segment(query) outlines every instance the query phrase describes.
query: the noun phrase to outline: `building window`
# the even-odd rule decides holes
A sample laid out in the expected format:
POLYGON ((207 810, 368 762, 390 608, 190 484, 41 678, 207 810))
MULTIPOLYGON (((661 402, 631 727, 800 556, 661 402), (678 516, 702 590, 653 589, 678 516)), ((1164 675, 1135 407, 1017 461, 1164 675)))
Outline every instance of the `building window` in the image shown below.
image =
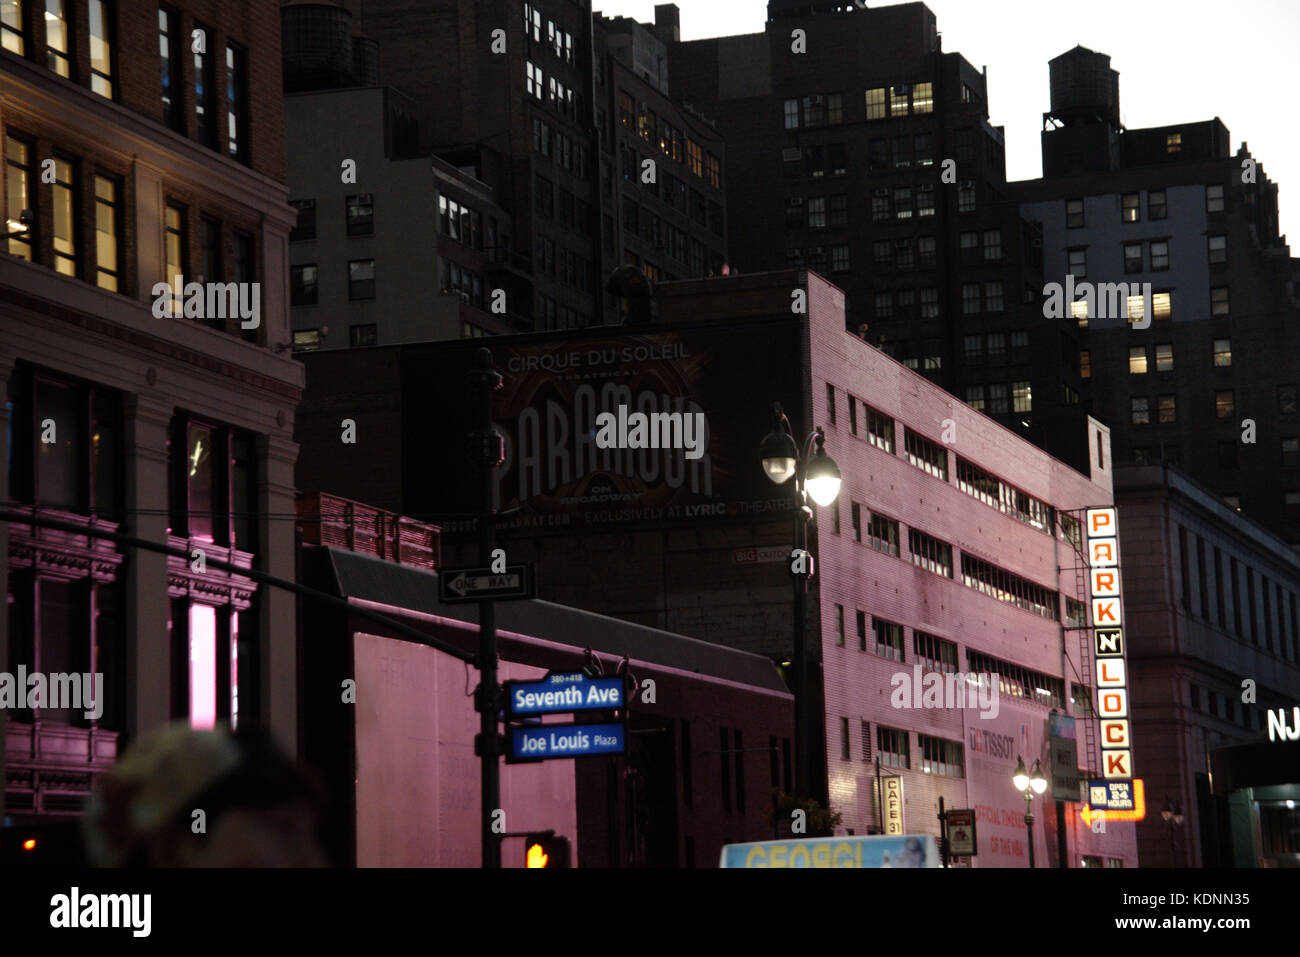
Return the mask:
POLYGON ((799 126, 799 101, 796 99, 784 99, 784 129, 797 129, 799 126))
POLYGON ((933 113, 933 87, 930 81, 915 83, 912 97, 914 113, 918 114, 933 113))
POLYGON ((808 218, 807 225, 811 228, 824 228, 826 225, 826 210, 824 197, 809 197, 807 205, 807 210, 808 218))
POLYGON ((1158 421, 1163 424, 1172 423, 1176 421, 1176 409, 1175 396, 1171 395, 1162 395, 1158 397, 1158 421))
POLYGON ((709 185, 715 189, 719 189, 721 185, 720 178, 720 162, 719 158, 711 153, 706 154, 706 179, 709 185))
POLYGON ((73 277, 78 276, 77 226, 79 219, 77 212, 77 190, 73 165, 69 161, 55 157, 53 161, 54 181, 52 187, 53 238, 54 269, 61 274, 73 277))
POLYGON ((349 261, 349 300, 370 300, 375 298, 375 259, 349 261))
POLYGON ((964 397, 967 404, 973 409, 977 411, 985 411, 986 406, 985 389, 984 385, 966 386, 964 397))
POLYGON ((293 352, 317 351, 320 346, 321 338, 319 329, 308 329, 306 330, 295 330, 293 334, 293 352))
POLYGON ((1218 235, 1207 237, 1208 251, 1209 263, 1225 263, 1227 259, 1226 235, 1218 235))
POLYGON ((687 164, 691 173, 698 177, 703 177, 703 152, 701 146, 697 143, 689 138, 687 138, 687 164))
POLYGON ((1077 228, 1085 225, 1084 212, 1084 204, 1082 199, 1071 199, 1066 201, 1066 219, 1068 228, 1077 228))
POLYGON ((1228 287, 1213 287, 1211 290, 1211 315, 1218 316, 1225 316, 1229 314, 1229 292, 1228 287))
POLYGON ((1166 135, 1166 151, 1170 154, 1176 153, 1181 151, 1181 133, 1172 133, 1166 135))
POLYGON ((918 434, 909 427, 905 436, 905 450, 908 461, 913 465, 924 470, 945 482, 948 480, 947 450, 943 445, 934 442, 918 434))
POLYGON ((961 743, 918 733, 918 740, 922 754, 921 770, 925 773, 958 778, 964 777, 964 764, 963 747, 961 743))
POLYGON ((227 137, 229 154, 238 161, 246 163, 247 155, 246 128, 247 94, 247 59, 245 51, 233 45, 227 45, 226 50, 227 94, 227 137))
POLYGON ((1027 331, 1012 331, 1009 338, 1011 361, 1017 363, 1027 362, 1029 358, 1029 335, 1027 331))
POLYGON ((864 416, 867 433, 867 441, 891 455, 894 451, 894 438, 895 434, 894 419, 864 404, 864 416))
POLYGON ((534 97, 537 101, 542 101, 544 97, 545 79, 542 69, 530 61, 526 61, 526 83, 525 87, 527 95, 534 97))
POLYGON ((829 224, 833 227, 845 226, 848 222, 848 195, 841 193, 830 196, 830 213, 829 224))
POLYGON ((1224 186, 1221 184, 1212 184, 1205 187, 1206 213, 1222 212, 1224 209, 1224 186))
POLYGON ((31 150, 28 144, 11 136, 5 136, 6 165, 5 170, 5 182, 8 211, 5 226, 9 237, 7 249, 9 254, 32 262, 37 219, 36 210, 33 202, 31 150), (25 210, 30 216, 25 230, 20 218, 25 210))
POLYGON ((865 90, 865 98, 866 120, 878 120, 887 118, 886 105, 886 92, 884 88, 878 88, 865 90))
POLYGON ((1150 423, 1149 412, 1149 403, 1150 401, 1148 397, 1135 396, 1131 398, 1131 411, 1130 413, 1131 423, 1135 425, 1146 425, 1150 423))
POLYGON ((958 197, 958 212, 962 213, 975 211, 977 206, 975 185, 971 182, 967 182, 959 186, 958 197))
POLYGON ((1141 243, 1133 243, 1123 245, 1124 261, 1124 270, 1126 274, 1140 273, 1143 269, 1144 263, 1143 247, 1141 243))
POLYGON ((346 231, 348 236, 363 235, 372 235, 374 231, 374 221, 373 194, 366 193, 348 196, 346 200, 346 231))
POLYGON ((909 731, 905 730, 894 729, 877 725, 877 755, 882 766, 904 769, 910 769, 909 731))
POLYGON ((1122 194, 1121 211, 1121 221, 1125 223, 1131 223, 1140 221, 1140 194, 1136 193, 1122 194))
POLYGON ((835 605, 836 613, 836 645, 842 647, 845 645, 844 622, 844 612, 843 605, 835 605))
POLYGON ((862 542, 861 505, 855 501, 851 505, 851 523, 853 531, 853 537, 855 542, 862 542))
POLYGON ((916 661, 925 669, 948 673, 956 673, 958 665, 957 645, 943 638, 914 630, 913 635, 913 644, 916 661))
POLYGON ((896 218, 900 220, 912 218, 913 214, 912 191, 910 187, 902 187, 893 189, 893 199, 896 218))
POLYGON ((850 270, 849 247, 846 245, 837 245, 831 247, 831 266, 832 272, 845 272, 850 270))
POLYGON ((849 720, 847 717, 840 717, 840 724, 841 754, 841 759, 846 761, 850 759, 849 720))
MULTIPOLYGON (((208 146, 216 146, 216 118, 212 59, 204 52, 196 49, 193 53, 194 63, 194 80, 196 123, 196 129, 199 141, 208 146)), ((204 33, 204 44, 201 50, 206 50, 206 45, 208 30, 195 26, 204 33)))
POLYGON ((1152 191, 1148 192, 1148 218, 1152 220, 1158 220, 1165 219, 1167 215, 1166 194, 1164 190, 1152 191))
POLYGON ((934 573, 951 578, 953 573, 952 546, 916 529, 909 529, 909 553, 913 563, 934 573))
POLYGON ((308 265, 296 265, 291 267, 291 306, 317 305, 318 301, 318 267, 314 264, 308 265))
POLYGON ((1030 381, 1020 381, 1011 383, 1013 404, 1013 412, 1032 412, 1032 391, 1030 381))
POLYGON ((1278 410, 1280 415, 1292 415, 1297 413, 1297 385, 1280 385, 1278 388, 1278 410))
POLYGON ((883 619, 872 616, 872 627, 875 639, 874 653, 879 656, 888 658, 900 662, 904 662, 903 631, 903 626, 883 619))
POLYGON ((118 201, 118 181, 97 174, 94 179, 95 195, 96 285, 113 292, 119 291, 121 279, 120 260, 121 234, 118 201))
POLYGON ((1151 263, 1151 267, 1152 271, 1165 271, 1169 269, 1169 245, 1168 241, 1160 240, 1153 240, 1150 245, 1151 263))
POLYGON ((899 523, 881 515, 872 513, 870 519, 868 531, 868 541, 873 549, 898 557, 900 549, 899 536, 899 523))
POLYGON ((909 112, 909 88, 907 84, 890 86, 890 117, 897 117, 907 116, 909 112))
POLYGON ((177 49, 173 47, 179 23, 179 14, 167 8, 160 8, 158 13, 163 113, 163 122, 170 128, 183 132, 182 94, 180 88, 180 61, 178 53, 184 46, 183 42, 177 49))
MULTIPOLYGON (((165 212, 165 264, 166 272, 164 278, 168 285, 174 287, 186 273, 187 247, 186 212, 179 204, 168 203, 165 212)), ((183 314, 183 298, 176 294, 174 289, 169 293, 170 301, 167 315, 180 318, 183 314)))
POLYGON ((290 205, 297 210, 297 219, 289 237, 290 242, 312 240, 316 239, 316 205, 314 199, 290 200, 290 205))
POLYGON ((110 99, 114 99, 113 26, 113 9, 109 0, 89 0, 89 27, 91 78, 91 88, 93 92, 110 99))
POLYGON ((1156 372, 1164 372, 1173 371, 1173 348, 1172 344, 1156 344, 1156 372))
POLYGON ((1217 367, 1230 367, 1232 364, 1232 356, 1230 339, 1215 339, 1213 345, 1213 364, 1217 367))
MULTIPOLYGON (((66 0, 45 0, 45 10, 44 17, 47 53, 47 66, 53 72, 65 78, 70 78, 69 41, 70 30, 66 10, 66 0)), ((10 16, 0 16, 0 25, 6 24, 10 16)), ((0 9, 16 5, 11 3, 0 3, 0 9)))
POLYGON ((25 55, 25 42, 26 30, 24 0, 0 0, 0 46, 21 56, 25 55))
POLYGON ((1220 390, 1215 392, 1215 398, 1216 418, 1222 419, 1232 417, 1235 411, 1234 390, 1220 390))

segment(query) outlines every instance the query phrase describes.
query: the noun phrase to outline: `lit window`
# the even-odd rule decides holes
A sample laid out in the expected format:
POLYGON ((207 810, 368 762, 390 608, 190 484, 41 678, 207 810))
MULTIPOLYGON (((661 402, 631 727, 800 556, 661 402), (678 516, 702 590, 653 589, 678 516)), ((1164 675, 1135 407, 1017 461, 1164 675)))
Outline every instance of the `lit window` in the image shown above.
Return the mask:
POLYGON ((917 213, 918 217, 930 217, 935 215, 935 199, 934 188, 932 184, 923 184, 918 188, 917 199, 917 213))
POLYGON ((246 126, 247 92, 247 73, 245 52, 241 49, 228 45, 226 49, 227 95, 227 129, 228 151, 233 158, 242 162, 247 157, 246 126))
POLYGON ((1012 382, 1013 410, 1017 412, 1032 412, 1032 399, 1031 384, 1027 381, 1012 382))
POLYGON ((913 214, 912 191, 910 187, 903 187, 893 189, 895 216, 899 220, 912 218, 913 214))
POLYGON ((25 36, 24 5, 23 0, 0 0, 0 46, 21 56, 25 54, 25 36))
POLYGON ((1079 355, 1080 376, 1083 380, 1091 377, 1091 371, 1090 352, 1086 350, 1082 350, 1079 355))
POLYGON ((1214 184, 1205 186, 1206 206, 1207 213, 1220 212, 1224 211, 1224 188, 1222 184, 1214 184))
POLYGON ((871 120, 885 119, 887 115, 886 108, 886 92, 884 88, 865 90, 866 119, 871 120))
POLYGON ((899 117, 908 115, 909 109, 909 89, 907 85, 899 85, 890 87, 890 116, 899 117))
POLYGON ((1176 153, 1181 151, 1181 133, 1174 133, 1166 135, 1166 147, 1167 153, 1176 153))
POLYGON ((120 262, 120 247, 121 239, 118 210, 118 186, 115 181, 102 176, 95 176, 96 283, 99 287, 112 291, 118 291, 121 281, 120 262))
MULTIPOLYGON (((69 27, 66 11, 66 0, 45 0, 45 21, 47 53, 47 66, 58 75, 66 78, 70 77, 69 54, 69 27)), ((0 7, 13 6, 0 0, 0 7)))
POLYGON ((1088 327, 1088 314, 1086 298, 1081 297, 1071 303, 1071 313, 1076 322, 1079 327, 1084 328, 1088 327))
POLYGON ((8 135, 5 139, 5 183, 8 212, 5 224, 9 237, 7 247, 9 254, 32 262, 33 240, 36 212, 32 201, 33 185, 30 150, 26 143, 8 135), (20 219, 24 211, 29 211, 31 221, 25 225, 20 219))
POLYGON ((1148 360, 1145 346, 1135 346, 1130 348, 1129 363, 1129 368, 1130 374, 1145 374, 1148 370, 1148 360))
POLYGON ((1221 390, 1215 392, 1215 397, 1216 419, 1231 418, 1235 411, 1234 390, 1221 390))
POLYGON ((965 400, 971 407, 977 411, 984 411, 986 402, 985 397, 985 387, 981 385, 967 387, 965 391, 965 400))
POLYGON ((932 83, 927 81, 916 84, 913 90, 913 112, 917 114, 929 113, 933 112, 933 92, 932 83))
POLYGON ((1176 421, 1176 408, 1175 397, 1171 395, 1163 395, 1158 397, 1158 421, 1161 423, 1172 423, 1176 421))
POLYGON ((1226 235, 1216 235, 1207 238, 1208 248, 1209 263, 1223 263, 1227 261, 1226 235))
POLYGON ((1213 354, 1215 366, 1227 367, 1232 365, 1232 356, 1230 339, 1216 339, 1213 346, 1214 350, 1213 354))
POLYGON ((703 177, 703 154, 701 145, 688 138, 687 141, 687 149, 688 167, 693 174, 699 177, 703 177))
POLYGON ((1158 321, 1167 320, 1171 318, 1171 293, 1166 291, 1154 293, 1152 298, 1153 304, 1153 318, 1158 321))
MULTIPOLYGON (((185 272, 186 244, 185 211, 177 205, 168 203, 165 213, 165 271, 164 280, 171 288, 185 272)), ((169 294, 170 300, 167 311, 168 316, 179 317, 183 314, 181 297, 176 294, 174 288, 169 294)))
POLYGON ((1167 372, 1173 370, 1173 348, 1172 344, 1156 344, 1156 372, 1167 372))

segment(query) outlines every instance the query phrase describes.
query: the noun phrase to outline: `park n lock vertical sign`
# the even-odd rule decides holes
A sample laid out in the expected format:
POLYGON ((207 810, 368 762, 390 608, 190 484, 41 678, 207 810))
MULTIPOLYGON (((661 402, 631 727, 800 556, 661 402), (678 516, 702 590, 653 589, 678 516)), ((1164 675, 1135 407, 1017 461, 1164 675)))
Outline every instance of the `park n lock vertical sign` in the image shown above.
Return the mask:
POLYGON ((1096 679, 1097 711, 1101 734, 1102 772, 1105 779, 1132 779, 1134 772, 1132 761, 1125 643, 1123 629, 1117 518, 1117 509, 1112 507, 1085 510, 1089 573, 1089 592, 1096 679))

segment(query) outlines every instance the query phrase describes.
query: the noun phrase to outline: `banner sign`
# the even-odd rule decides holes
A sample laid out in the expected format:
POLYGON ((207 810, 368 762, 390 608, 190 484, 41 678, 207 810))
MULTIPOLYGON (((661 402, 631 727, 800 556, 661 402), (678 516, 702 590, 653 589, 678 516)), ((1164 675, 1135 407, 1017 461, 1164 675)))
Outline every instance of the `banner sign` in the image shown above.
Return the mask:
POLYGON ((723 868, 918 868, 941 867, 936 839, 930 835, 877 836, 811 838, 723 845, 719 866, 723 868))

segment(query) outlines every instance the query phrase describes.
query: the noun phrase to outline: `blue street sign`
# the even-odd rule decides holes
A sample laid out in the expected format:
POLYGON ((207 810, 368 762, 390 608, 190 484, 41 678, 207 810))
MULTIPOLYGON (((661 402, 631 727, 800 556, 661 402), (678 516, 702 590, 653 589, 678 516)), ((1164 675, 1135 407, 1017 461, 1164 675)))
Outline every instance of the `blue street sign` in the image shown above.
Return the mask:
POLYGON ((625 746, 625 724, 617 723, 558 725, 537 725, 510 728, 507 761, 540 760, 551 758, 569 758, 596 755, 623 754, 625 746))
POLYGON ((623 708, 625 695, 623 677, 591 678, 581 672, 550 675, 539 681, 522 682, 512 681, 505 683, 507 719, 588 710, 613 710, 623 708))
POLYGON ((1088 781, 1088 804, 1091 809, 1098 810, 1135 811, 1134 794, 1131 780, 1093 780, 1088 781))

